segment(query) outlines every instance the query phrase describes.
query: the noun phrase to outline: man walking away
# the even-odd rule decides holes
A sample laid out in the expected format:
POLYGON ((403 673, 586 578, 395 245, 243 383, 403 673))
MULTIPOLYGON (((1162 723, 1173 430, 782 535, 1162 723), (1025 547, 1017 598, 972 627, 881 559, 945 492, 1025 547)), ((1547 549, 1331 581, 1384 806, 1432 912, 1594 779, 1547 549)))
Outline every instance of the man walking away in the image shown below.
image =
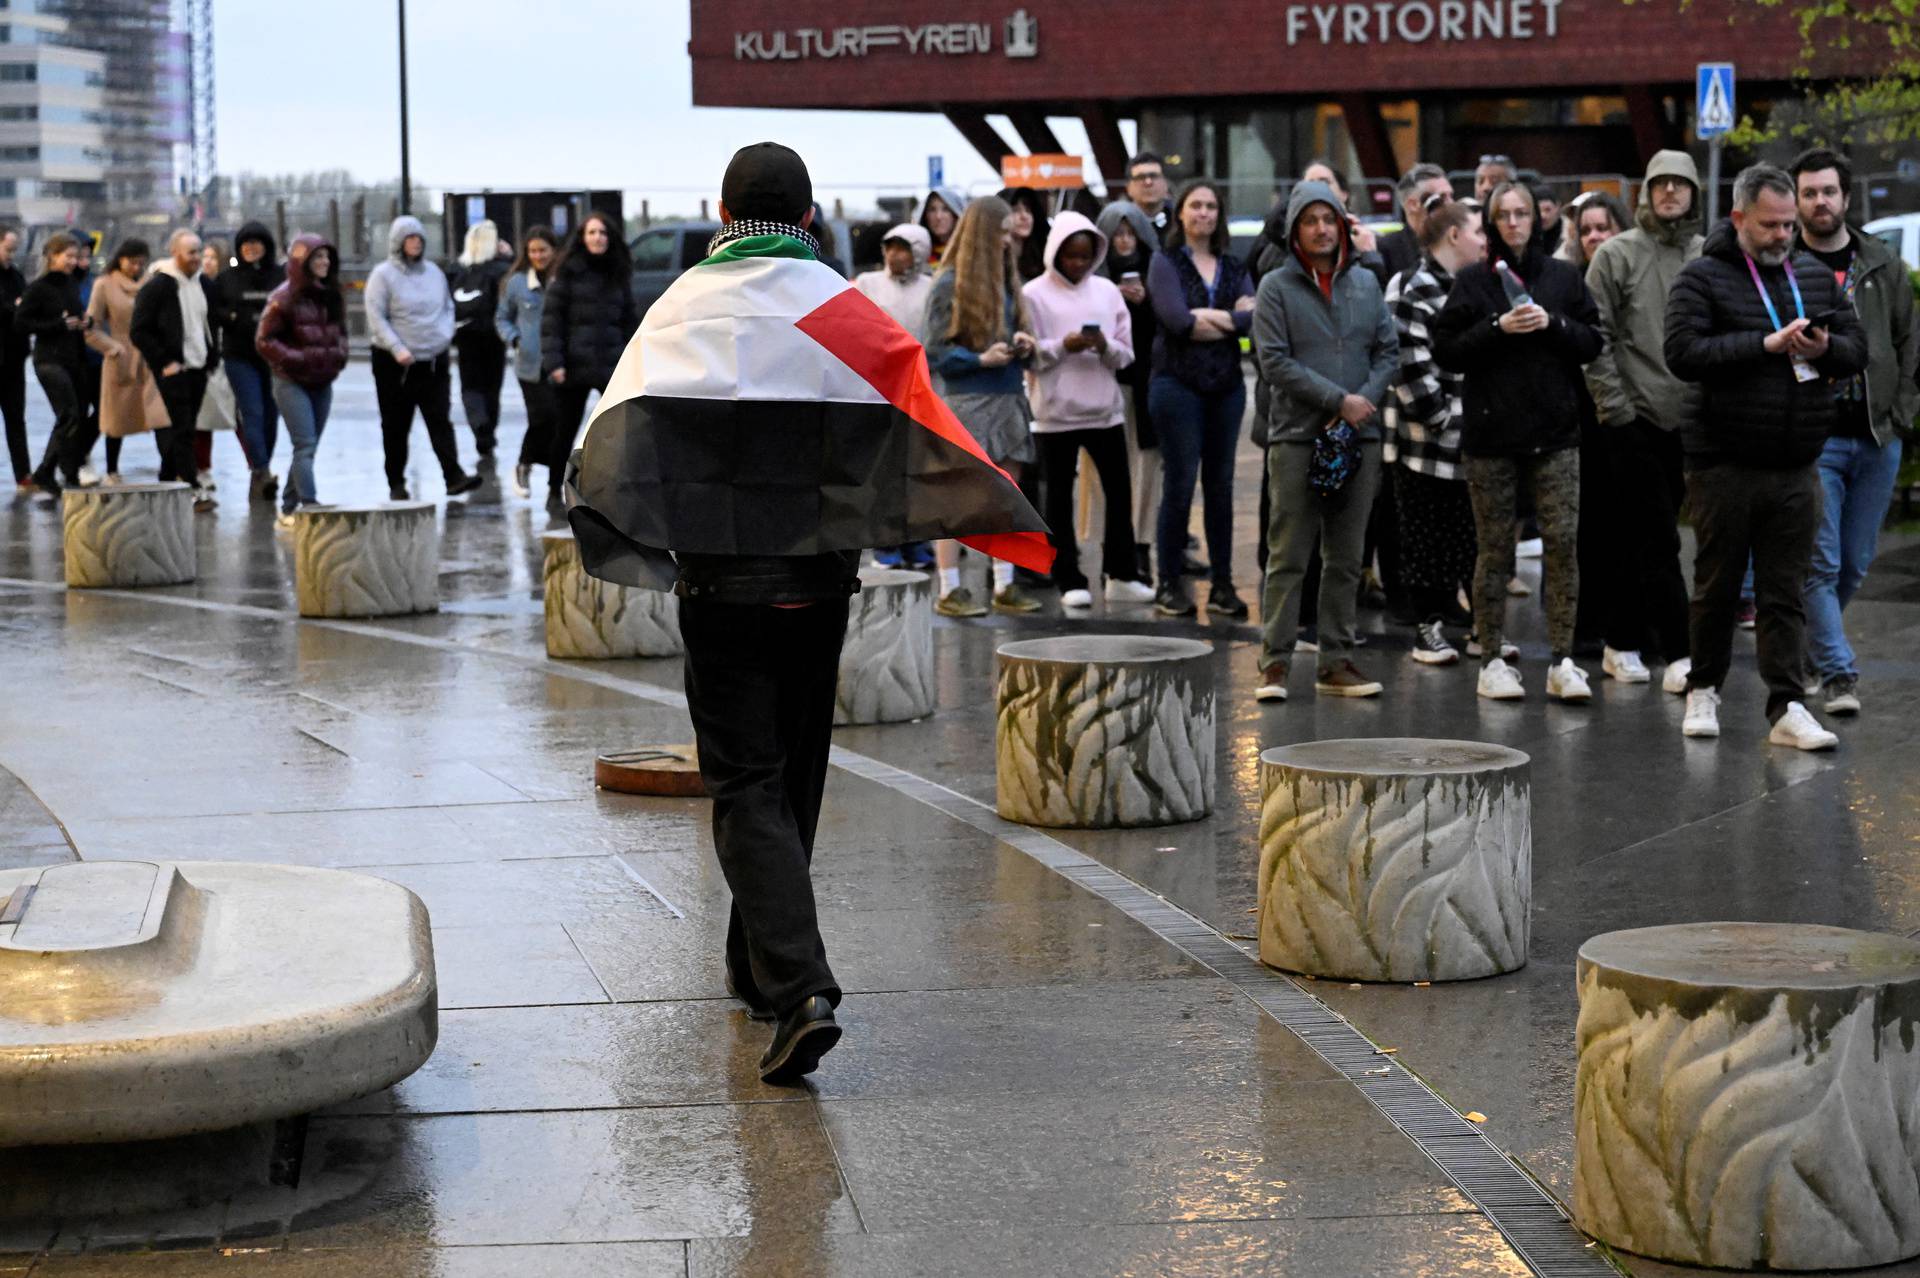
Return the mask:
POLYGON ((202 247, 199 236, 185 228, 174 231, 168 242, 169 257, 157 264, 137 295, 128 337, 155 376, 171 425, 157 432, 166 470, 176 479, 196 486, 194 508, 200 514, 214 509, 213 496, 197 484, 198 468, 194 445, 196 423, 206 392, 208 374, 218 366, 220 355, 213 324, 215 301, 212 288, 201 275, 202 247))
POLYGON ((1669 372, 1664 353, 1668 296, 1682 268, 1701 253, 1699 179, 1693 159, 1684 151, 1657 151, 1646 168, 1634 227, 1598 246, 1585 276, 1607 335, 1606 346, 1585 372, 1600 425, 1599 449, 1607 490, 1618 521, 1619 543, 1605 550, 1612 572, 1603 624, 1605 674, 1625 682, 1648 682, 1647 657, 1667 664, 1662 684, 1667 693, 1684 696, 1690 667, 1686 588, 1680 565, 1679 507, 1685 491, 1681 460, 1681 433, 1699 411, 1699 390, 1669 372))
POLYGON ((623 353, 569 469, 569 515, 587 569, 602 578, 679 594, 687 702, 713 810, 715 852, 734 898, 726 944, 728 987, 754 1018, 776 1021, 759 1076, 774 1085, 796 1085, 841 1037, 833 1012, 842 997, 819 932, 809 866, 826 777, 839 657, 862 548, 958 535, 988 554, 1044 571, 1053 558, 1038 517, 933 391, 921 345, 850 284, 816 259, 810 177, 799 155, 772 142, 739 150, 722 179, 719 231, 704 261, 684 273, 652 307, 623 353))
POLYGON ((364 288, 365 310, 372 343, 371 360, 381 421, 387 481, 393 501, 409 500, 406 477, 413 415, 417 409, 425 422, 431 446, 441 466, 449 497, 473 491, 481 485, 481 476, 463 471, 450 419, 451 374, 449 353, 455 326, 454 301, 441 268, 426 259, 424 229, 418 219, 403 215, 391 223, 388 258, 373 269, 364 288))
POLYGON ((1751 553, 1758 607, 1758 670, 1768 687, 1769 742, 1806 750, 1831 749, 1838 739, 1815 720, 1800 701, 1806 626, 1803 590, 1820 518, 1821 494, 1814 466, 1839 417, 1832 384, 1866 368, 1866 341, 1830 269, 1810 255, 1793 253, 1796 205, 1794 180, 1776 166, 1759 164, 1742 171, 1734 183, 1732 218, 1708 234, 1701 256, 1680 271, 1668 303, 1664 352, 1672 373, 1703 388, 1702 409, 1683 429, 1690 507, 1698 542, 1691 614, 1691 663, 1683 731, 1689 737, 1717 737, 1719 690, 1727 675, 1742 576, 1751 553))
POLYGON ((1360 265, 1344 208, 1331 185, 1311 180, 1295 185, 1288 204, 1286 261, 1262 279, 1256 295, 1253 334, 1260 370, 1271 388, 1267 457, 1271 494, 1268 561, 1264 580, 1261 673, 1256 700, 1285 700, 1289 664, 1296 641, 1301 585, 1315 538, 1320 538, 1323 558, 1319 603, 1320 653, 1316 690, 1324 695, 1376 696, 1382 688, 1355 667, 1357 597, 1367 521, 1379 483, 1382 441, 1378 411, 1398 366, 1395 328, 1374 275, 1360 265), (1328 447, 1328 434, 1347 441, 1352 472, 1338 489, 1327 493, 1313 484, 1316 455, 1328 447))
POLYGON ((1809 671, 1824 693, 1824 709, 1835 716, 1858 713, 1858 668, 1842 623, 1842 613, 1866 576, 1900 468, 1903 436, 1911 432, 1920 397, 1915 387, 1916 339, 1913 293, 1903 264, 1892 248, 1848 224, 1852 176, 1850 162, 1831 150, 1817 148, 1800 154, 1791 167, 1797 190, 1800 247, 1832 272, 1842 295, 1860 320, 1867 351, 1866 372, 1835 381, 1837 420, 1816 464, 1823 496, 1821 519, 1805 589, 1809 671))

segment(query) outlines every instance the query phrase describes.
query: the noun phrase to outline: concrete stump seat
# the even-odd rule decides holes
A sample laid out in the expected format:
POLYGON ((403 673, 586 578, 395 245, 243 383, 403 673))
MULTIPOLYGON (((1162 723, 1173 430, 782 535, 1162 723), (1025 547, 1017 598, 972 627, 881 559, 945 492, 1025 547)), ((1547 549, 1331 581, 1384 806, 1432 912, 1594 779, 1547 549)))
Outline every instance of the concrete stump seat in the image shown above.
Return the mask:
POLYGON ((245 863, 80 862, 0 873, 0 1145, 105 1143, 173 1137, 295 1115, 376 1092, 413 1073, 430 1055, 437 1037, 437 989, 427 911, 410 891, 385 880, 340 871, 245 863))
POLYGON ((1105 635, 1088 635, 1012 642, 997 651, 997 811, 1003 818, 1035 826, 1077 828, 1157 826, 1201 819, 1210 814, 1215 788, 1215 696, 1209 643, 1186 639, 1105 635))
POLYGON ((426 502, 385 502, 355 506, 308 505, 296 511, 293 537, 298 611, 302 617, 326 618, 395 616, 434 611, 439 607, 439 535, 434 504, 426 502))
POLYGON ((871 568, 861 571, 862 590, 850 600, 849 623, 841 654, 834 721, 837 726, 906 722, 931 716, 936 706, 932 630, 934 587, 932 576, 914 571, 871 568))
POLYGON ((1531 866, 1529 756, 1510 748, 1465 741, 1382 738, 1311 742, 1269 749, 1260 756, 1262 803, 1258 905, 1260 958, 1272 966, 1319 977, 1388 982, 1464 980, 1511 972, 1526 964, 1530 924, 1531 866))
POLYGON ((188 484, 171 482, 66 489, 62 497, 64 574, 68 587, 93 588, 132 587, 189 583, 196 577, 192 490, 188 484))
POLYGON ((585 572, 574 535, 569 529, 542 533, 546 649, 549 657, 573 659, 605 659, 677 656, 683 651, 678 620, 678 597, 658 591, 628 587, 596 578, 585 572))
POLYGON ((1739 1269, 1818 1270, 1882 1265, 1920 1254, 1920 943, 1897 936, 1822 926, 1735 922, 1673 925, 1607 933, 1586 941, 1578 955, 1578 1064, 1575 1087, 1574 1219, 1582 1230, 1614 1247, 1662 1260, 1739 1269))

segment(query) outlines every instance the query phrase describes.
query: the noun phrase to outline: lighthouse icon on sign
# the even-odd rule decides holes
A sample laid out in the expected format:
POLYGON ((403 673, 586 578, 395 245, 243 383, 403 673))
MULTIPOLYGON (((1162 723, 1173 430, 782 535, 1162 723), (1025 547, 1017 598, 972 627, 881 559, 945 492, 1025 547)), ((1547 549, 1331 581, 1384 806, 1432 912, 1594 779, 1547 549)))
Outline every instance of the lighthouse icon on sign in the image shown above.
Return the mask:
POLYGON ((1011 58, 1029 58, 1037 56, 1037 21, 1023 7, 1005 21, 1005 55, 1011 58))

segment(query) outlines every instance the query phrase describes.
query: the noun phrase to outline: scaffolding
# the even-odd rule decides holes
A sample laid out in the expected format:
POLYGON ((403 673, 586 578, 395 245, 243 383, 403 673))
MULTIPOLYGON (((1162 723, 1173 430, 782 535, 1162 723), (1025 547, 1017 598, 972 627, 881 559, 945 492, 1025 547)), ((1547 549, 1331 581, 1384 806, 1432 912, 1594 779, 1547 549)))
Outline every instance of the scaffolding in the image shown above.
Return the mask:
POLYGON ((39 0, 39 11, 68 19, 62 43, 105 54, 106 142, 105 209, 86 214, 114 218, 136 214, 174 214, 181 206, 184 193, 177 178, 191 171, 184 152, 193 144, 194 76, 200 71, 191 58, 190 8, 200 9, 208 25, 206 68, 207 154, 212 155, 212 104, 210 0, 39 0))

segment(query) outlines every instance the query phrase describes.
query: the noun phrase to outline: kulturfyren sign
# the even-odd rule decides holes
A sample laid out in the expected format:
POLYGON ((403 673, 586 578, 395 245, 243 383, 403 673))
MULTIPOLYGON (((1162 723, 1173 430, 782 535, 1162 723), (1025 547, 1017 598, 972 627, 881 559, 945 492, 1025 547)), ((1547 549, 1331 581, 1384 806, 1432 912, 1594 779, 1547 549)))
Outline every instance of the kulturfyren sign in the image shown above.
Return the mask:
MULTIPOLYGON (((910 55, 957 56, 993 53, 995 45, 995 23, 952 22, 912 25, 890 24, 828 28, 806 27, 787 30, 735 32, 733 38, 735 59, 752 61, 851 58, 862 58, 884 51, 900 51, 910 55)), ((1001 24, 1001 51, 1010 59, 1038 56, 1038 21, 1022 8, 1001 24)))

